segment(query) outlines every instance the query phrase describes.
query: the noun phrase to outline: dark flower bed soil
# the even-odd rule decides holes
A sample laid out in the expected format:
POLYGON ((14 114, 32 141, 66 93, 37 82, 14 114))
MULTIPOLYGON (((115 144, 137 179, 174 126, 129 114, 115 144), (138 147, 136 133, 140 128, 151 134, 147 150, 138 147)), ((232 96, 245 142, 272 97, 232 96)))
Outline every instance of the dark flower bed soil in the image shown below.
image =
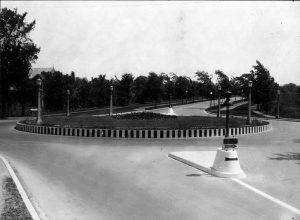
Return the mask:
POLYGON ((178 117, 175 115, 168 115, 156 113, 150 112, 132 112, 134 113, 126 114, 119 114, 112 116, 115 119, 119 119, 136 120, 160 120, 171 119, 175 119, 178 117))

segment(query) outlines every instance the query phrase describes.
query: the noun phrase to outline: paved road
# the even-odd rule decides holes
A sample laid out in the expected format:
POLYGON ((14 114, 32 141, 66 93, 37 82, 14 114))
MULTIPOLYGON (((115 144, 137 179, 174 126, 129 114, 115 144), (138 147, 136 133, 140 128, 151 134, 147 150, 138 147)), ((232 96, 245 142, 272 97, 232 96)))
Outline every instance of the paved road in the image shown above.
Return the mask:
MULTIPOLYGON (((181 219, 223 219, 297 219, 294 213, 252 192, 233 181, 229 179, 216 178, 167 157, 168 152, 188 150, 215 150, 222 142, 222 138, 190 140, 117 140, 91 138, 61 137, 24 133, 13 130, 14 121, 1 121, 0 126, 0 153, 7 157, 15 167, 27 190, 49 219, 59 220, 78 219, 126 219, 130 220, 151 219, 181 219)), ((295 207, 300 209, 300 140, 299 135, 300 123, 279 121, 272 121, 273 131, 239 138, 239 155, 242 167, 248 176, 243 181, 295 207)), ((193 111, 197 112, 202 106, 198 104, 186 106, 188 112, 193 111)))
MULTIPOLYGON (((194 115, 207 116, 213 116, 209 114, 204 110, 207 109, 210 105, 210 101, 206 101, 204 102, 189 104, 185 105, 175 106, 172 107, 175 113, 179 116, 183 115, 190 116, 194 115)), ((166 113, 168 112, 168 108, 162 108, 158 109, 155 109, 151 110, 152 112, 161 113, 166 113)))

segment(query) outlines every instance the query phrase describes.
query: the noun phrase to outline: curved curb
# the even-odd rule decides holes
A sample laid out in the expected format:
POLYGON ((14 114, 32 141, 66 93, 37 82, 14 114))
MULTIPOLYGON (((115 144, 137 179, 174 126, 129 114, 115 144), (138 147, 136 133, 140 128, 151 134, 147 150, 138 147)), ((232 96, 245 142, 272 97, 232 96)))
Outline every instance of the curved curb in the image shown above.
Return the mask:
MULTIPOLYGON (((213 128, 191 129, 174 129, 169 130, 165 129, 155 130, 122 129, 112 129, 90 128, 78 128, 62 127, 48 126, 30 125, 19 122, 18 121, 14 129, 21 131, 32 133, 53 135, 68 136, 86 137, 103 138, 119 138, 150 139, 182 139, 220 137, 225 136, 225 128, 213 128)), ((270 122, 266 125, 252 126, 247 126, 236 128, 229 128, 229 134, 234 136, 241 135, 260 133, 268 131, 272 128, 270 122)))
POLYGON ((10 165, 6 158, 4 158, 1 154, 0 157, 4 163, 18 190, 18 191, 22 198, 25 205, 31 216, 33 220, 41 220, 30 200, 20 182, 14 171, 10 165))

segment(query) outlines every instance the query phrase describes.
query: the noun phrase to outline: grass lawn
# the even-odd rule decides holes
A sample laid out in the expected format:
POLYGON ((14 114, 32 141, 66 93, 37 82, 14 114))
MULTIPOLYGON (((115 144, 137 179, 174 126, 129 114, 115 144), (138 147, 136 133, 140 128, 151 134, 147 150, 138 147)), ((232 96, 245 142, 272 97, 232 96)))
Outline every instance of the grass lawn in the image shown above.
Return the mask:
POLYGON ((11 177, 7 177, 4 182, 3 186, 5 201, 4 207, 1 214, 0 219, 5 220, 11 220, 15 219, 22 220, 32 220, 32 218, 25 205, 11 177))
MULTIPOLYGON (((280 106, 280 117, 285 118, 294 118, 299 119, 300 117, 300 108, 296 106, 291 106, 285 105, 287 106, 280 106)), ((243 116, 247 116, 248 114, 248 105, 246 102, 246 104, 239 106, 230 111, 230 115, 243 116)), ((208 111, 217 114, 217 107, 211 107, 213 108, 208 108, 208 111)), ((256 114, 252 111, 251 114, 252 116, 259 117, 263 117, 263 116, 256 114)), ((271 115, 276 116, 276 109, 272 110, 273 114, 269 113, 271 115)), ((226 111, 222 109, 221 114, 226 114, 226 111)))
MULTIPOLYGON (((231 110, 230 111, 230 115, 241 116, 245 116, 245 118, 248 114, 248 105, 247 103, 239 106, 238 106, 235 108, 231 110)), ((217 108, 211 108, 210 112, 217 114, 217 108)), ((260 117, 260 115, 258 115, 253 112, 251 112, 252 117, 253 116, 260 117)), ((225 115, 226 114, 226 110, 223 110, 222 109, 221 114, 225 115)))
MULTIPOLYGON (((155 119, 141 119, 137 120, 125 119, 117 119, 113 117, 107 116, 92 116, 87 115, 83 116, 59 117, 52 117, 44 118, 43 123, 45 125, 55 126, 74 127, 102 128, 113 128, 122 129, 126 128, 133 129, 179 129, 210 128, 214 128, 225 127, 225 118, 208 117, 200 116, 179 116, 176 118, 167 118, 163 120, 155 119)), ((230 118, 230 127, 240 127, 245 125, 245 120, 237 118, 230 118)), ((259 121, 253 121, 253 124, 258 125, 266 122, 259 121)), ((35 124, 35 121, 25 121, 31 124, 35 124)))

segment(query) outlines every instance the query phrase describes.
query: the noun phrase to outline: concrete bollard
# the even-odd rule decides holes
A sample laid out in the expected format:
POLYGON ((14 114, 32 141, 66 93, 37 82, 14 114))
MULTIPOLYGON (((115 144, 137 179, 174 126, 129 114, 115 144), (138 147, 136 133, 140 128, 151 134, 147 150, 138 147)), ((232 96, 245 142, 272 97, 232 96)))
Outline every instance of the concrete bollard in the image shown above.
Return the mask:
POLYGON ((237 145, 237 138, 225 138, 223 144, 224 144, 222 148, 218 148, 217 151, 213 165, 211 168, 211 174, 219 177, 232 178, 242 178, 246 176, 242 169, 241 169, 236 149, 237 145))

